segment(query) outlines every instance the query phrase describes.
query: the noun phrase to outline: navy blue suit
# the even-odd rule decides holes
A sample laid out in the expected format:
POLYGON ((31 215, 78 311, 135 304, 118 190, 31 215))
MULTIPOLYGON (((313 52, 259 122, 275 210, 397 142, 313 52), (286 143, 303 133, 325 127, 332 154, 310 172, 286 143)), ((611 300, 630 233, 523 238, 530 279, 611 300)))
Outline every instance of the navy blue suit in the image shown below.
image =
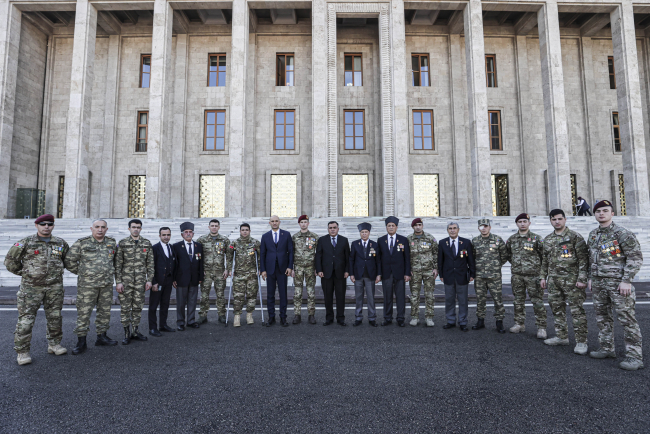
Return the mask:
POLYGON ((456 324, 456 299, 458 302, 458 321, 459 325, 467 325, 468 303, 468 286, 470 278, 474 278, 475 274, 475 264, 473 256, 473 248, 470 240, 459 237, 453 241, 448 237, 440 240, 438 248, 438 265, 439 275, 444 284, 445 292, 445 299, 446 319, 449 324, 456 324), (455 244, 455 251, 451 248, 455 244))
POLYGON ((382 286, 384 298, 384 321, 392 321, 393 301, 393 293, 394 291, 397 307, 397 319, 398 323, 404 322, 405 312, 405 285, 404 276, 411 276, 410 255, 410 246, 407 238, 401 235, 395 234, 393 249, 391 254, 388 235, 384 235, 378 239, 379 250, 381 262, 382 278, 382 286))
POLYGON ((381 263, 379 253, 378 244, 372 240, 368 240, 367 253, 364 255, 363 241, 361 239, 354 241, 351 245, 350 257, 349 261, 350 263, 349 270, 356 280, 360 280, 364 277, 364 273, 368 272, 365 277, 375 280, 377 276, 382 274, 381 267, 381 263), (375 254, 371 256, 371 254, 374 249, 375 254))
POLYGON ((272 230, 264 234, 261 239, 260 254, 260 272, 267 272, 267 308, 270 320, 275 317, 275 301, 276 283, 280 299, 280 316, 282 319, 286 318, 287 303, 287 277, 285 273, 288 268, 293 270, 293 262, 294 258, 292 238, 290 232, 279 229, 278 234, 278 242, 276 246, 272 230))

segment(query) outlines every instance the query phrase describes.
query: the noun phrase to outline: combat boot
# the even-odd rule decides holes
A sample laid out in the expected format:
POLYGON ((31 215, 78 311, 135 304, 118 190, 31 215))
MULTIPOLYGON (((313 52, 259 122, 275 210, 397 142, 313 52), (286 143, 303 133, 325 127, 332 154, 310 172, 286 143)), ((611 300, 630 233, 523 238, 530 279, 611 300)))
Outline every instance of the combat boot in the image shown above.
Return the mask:
POLYGON ((296 325, 297 324, 301 323, 301 315, 294 315, 294 320, 293 318, 292 324, 296 325))
POLYGON ((503 334, 506 332, 503 326, 503 321, 501 320, 497 320, 496 323, 496 329, 499 333, 503 334))
POLYGON ((72 355, 77 355, 82 353, 86 351, 87 347, 86 338, 86 336, 80 336, 76 345, 73 349, 72 355))
POLYGON ((49 354, 62 355, 67 353, 67 349, 63 347, 59 344, 53 346, 48 344, 48 352, 49 354))
POLYGON ((419 319, 417 318, 412 318, 409 324, 412 326, 417 326, 419 323, 419 319))
POLYGON ((236 327, 240 327, 240 315, 234 315, 234 319, 233 326, 236 327))
POLYGON ((612 358, 616 358, 616 355, 614 351, 606 351, 602 349, 598 349, 600 350, 590 352, 589 356, 592 358, 599 359, 612 358))
POLYGON ((587 355, 588 351, 588 347, 587 343, 576 343, 576 345, 574 349, 574 353, 580 355, 587 355))
POLYGON ((22 352, 17 354, 17 363, 20 365, 31 364, 32 362, 31 356, 30 356, 29 352, 22 352))
POLYGON ((226 323, 226 317, 223 315, 219 315, 218 318, 218 322, 224 324, 226 323))
POLYGON ((309 315, 308 318, 308 323, 311 324, 316 324, 315 315, 309 315))
POLYGON ((207 316, 203 316, 199 315, 198 322, 197 320, 198 324, 200 324, 207 323, 208 321, 207 316))
POLYGON ((254 324, 253 314, 252 312, 248 312, 247 315, 247 325, 251 325, 254 324))
POLYGON ((472 325, 472 330, 478 330, 484 328, 485 328, 484 319, 482 318, 478 318, 477 322, 473 327, 472 325))
POLYGON ((515 333, 513 334, 521 333, 525 332, 525 325, 515 324, 514 326, 509 329, 510 333, 515 333))
POLYGON ((124 338, 122 341, 122 345, 127 345, 129 344, 131 339, 131 335, 130 326, 126 326, 128 327, 124 327, 124 338))
POLYGON ((568 338, 564 339, 562 339, 556 336, 552 338, 544 340, 545 345, 556 346, 560 346, 558 345, 564 346, 568 346, 569 344, 569 340, 568 338))
POLYGON ((107 336, 106 332, 97 335, 97 339, 95 343, 96 346, 114 346, 118 344, 118 342, 114 340, 113 340, 107 336))
POLYGON ((624 370, 633 371, 644 368, 644 365, 642 361, 638 359, 630 357, 626 357, 624 361, 619 364, 619 367, 624 370))
POLYGON ((142 341, 147 341, 148 339, 146 336, 142 335, 139 331, 139 326, 135 326, 133 329, 131 336, 132 339, 142 341))
POLYGON ((539 328, 537 332, 537 338, 540 339, 547 339, 547 334, 546 329, 539 328))
POLYGON ((432 318, 428 318, 427 317, 426 322, 427 327, 434 327, 434 322, 432 318))

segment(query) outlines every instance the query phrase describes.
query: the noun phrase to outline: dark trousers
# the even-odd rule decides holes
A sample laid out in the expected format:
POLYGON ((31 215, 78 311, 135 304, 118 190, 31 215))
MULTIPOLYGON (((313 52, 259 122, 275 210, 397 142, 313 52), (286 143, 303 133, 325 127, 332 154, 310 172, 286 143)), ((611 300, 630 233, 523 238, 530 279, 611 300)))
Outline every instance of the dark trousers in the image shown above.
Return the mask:
POLYGON ((148 318, 149 324, 149 329, 158 329, 158 325, 162 326, 166 324, 172 288, 172 276, 166 278, 164 283, 160 285, 158 291, 150 291, 148 318), (157 323, 156 311, 159 305, 160 307, 159 320, 157 323))
POLYGON ((276 263, 274 274, 267 274, 267 311, 270 319, 275 317, 275 302, 276 284, 280 300, 280 318, 287 318, 287 307, 288 303, 287 296, 287 276, 283 273, 287 270, 281 270, 278 264, 276 263))
POLYGON ((397 281, 392 275, 386 279, 382 279, 382 284, 384 300, 384 319, 389 321, 393 319, 393 292, 395 296, 397 307, 397 322, 403 322, 405 318, 405 282, 403 277, 397 281))
POLYGON ((336 316, 337 322, 345 321, 345 303, 346 279, 340 279, 333 276, 330 278, 321 278, 321 285, 323 290, 325 307, 326 309, 326 321, 334 321, 333 299, 335 295, 336 298, 336 316))
POLYGON ((195 323, 195 316, 198 292, 198 286, 183 287, 179 286, 176 289, 177 313, 177 325, 185 325, 186 316, 184 311, 187 305, 187 325, 195 323))
POLYGON ((468 305, 468 284, 460 285, 455 282, 452 278, 448 279, 454 283, 448 284, 446 279, 444 283, 445 295, 445 305, 446 319, 449 324, 456 324, 456 300, 458 300, 458 325, 467 325, 468 305))

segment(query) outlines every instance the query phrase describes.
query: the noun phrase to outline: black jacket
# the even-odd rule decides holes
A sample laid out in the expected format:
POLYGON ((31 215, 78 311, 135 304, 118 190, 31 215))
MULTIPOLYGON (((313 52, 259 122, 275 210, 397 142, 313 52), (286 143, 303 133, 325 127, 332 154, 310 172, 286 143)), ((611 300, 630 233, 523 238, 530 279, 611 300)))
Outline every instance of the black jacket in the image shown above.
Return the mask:
POLYGON ((193 241, 193 249, 192 247, 193 257, 191 262, 183 240, 174 244, 173 247, 176 263, 175 277, 174 281, 181 287, 194 286, 198 286, 204 279, 203 249, 201 244, 193 241))
POLYGON ((175 265, 176 265, 174 249, 172 245, 168 244, 171 249, 171 258, 168 258, 164 251, 162 243, 159 242, 153 246, 154 268, 154 276, 151 284, 163 284, 167 276, 173 278, 175 273, 175 265))
POLYGON ((465 285, 469 283, 469 279, 475 277, 475 264, 472 251, 472 245, 470 240, 464 238, 458 237, 457 254, 454 256, 451 246, 451 242, 449 237, 439 240, 438 251, 438 269, 440 278, 443 279, 445 284, 453 284, 452 278, 458 285, 465 285), (461 251, 463 255, 461 259, 461 251))
POLYGON ((392 275, 394 280, 402 280, 406 276, 411 276, 410 253, 410 246, 407 238, 396 233, 395 238, 395 243, 392 255, 390 252, 390 247, 388 243, 389 235, 385 235, 379 238, 378 242, 381 262, 382 278, 388 278, 392 275))
POLYGON ((378 244, 374 241, 368 239, 366 252, 364 255, 363 241, 360 238, 352 243, 350 255, 350 264, 349 268, 350 272, 357 280, 362 278, 366 269, 369 278, 374 280, 379 275, 381 275, 381 263, 379 253, 378 244))
POLYGON ((330 234, 320 237, 318 241, 315 259, 315 267, 317 273, 323 272, 325 278, 330 278, 335 277, 340 279, 344 279, 344 273, 349 272, 349 263, 350 249, 348 239, 338 234, 336 249, 332 245, 330 234))

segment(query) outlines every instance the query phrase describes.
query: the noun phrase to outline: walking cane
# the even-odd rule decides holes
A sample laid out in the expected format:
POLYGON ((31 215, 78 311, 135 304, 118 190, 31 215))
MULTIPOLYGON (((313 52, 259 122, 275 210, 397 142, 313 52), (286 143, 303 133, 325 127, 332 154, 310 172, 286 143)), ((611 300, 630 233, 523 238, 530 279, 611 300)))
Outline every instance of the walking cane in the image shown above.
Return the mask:
POLYGON ((265 326, 266 324, 264 319, 263 306, 261 288, 261 282, 259 273, 259 269, 257 257, 257 252, 255 252, 255 259, 257 274, 258 285, 258 289, 260 300, 260 305, 262 317, 262 325, 265 326))
POLYGON ((235 263, 236 251, 237 250, 233 251, 233 263, 231 273, 231 282, 228 303, 225 328, 228 324, 229 311, 230 307, 230 302, 232 294, 234 278, 234 273, 235 263))

